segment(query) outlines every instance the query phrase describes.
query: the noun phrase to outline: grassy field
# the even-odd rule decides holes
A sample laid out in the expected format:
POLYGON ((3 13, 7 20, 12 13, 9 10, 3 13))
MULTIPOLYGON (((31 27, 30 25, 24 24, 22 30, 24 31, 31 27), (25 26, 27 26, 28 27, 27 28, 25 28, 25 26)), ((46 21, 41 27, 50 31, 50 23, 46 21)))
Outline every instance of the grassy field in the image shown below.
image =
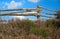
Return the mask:
POLYGON ((0 24, 0 39, 60 39, 60 21, 49 20, 45 21, 40 21, 40 23, 36 21, 28 20, 17 20, 13 22, 9 22, 6 24, 0 24))

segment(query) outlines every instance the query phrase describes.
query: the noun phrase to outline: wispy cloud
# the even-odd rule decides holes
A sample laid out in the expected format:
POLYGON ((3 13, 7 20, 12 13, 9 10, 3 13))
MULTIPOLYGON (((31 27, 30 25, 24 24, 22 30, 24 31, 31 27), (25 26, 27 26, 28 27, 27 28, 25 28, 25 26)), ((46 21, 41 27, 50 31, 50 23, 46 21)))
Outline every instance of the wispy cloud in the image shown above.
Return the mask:
POLYGON ((21 6, 22 6, 22 2, 16 2, 13 0, 9 3, 6 3, 8 9, 12 9, 17 8, 21 6))
POLYGON ((40 1, 41 0, 27 0, 30 2, 36 3, 40 1))

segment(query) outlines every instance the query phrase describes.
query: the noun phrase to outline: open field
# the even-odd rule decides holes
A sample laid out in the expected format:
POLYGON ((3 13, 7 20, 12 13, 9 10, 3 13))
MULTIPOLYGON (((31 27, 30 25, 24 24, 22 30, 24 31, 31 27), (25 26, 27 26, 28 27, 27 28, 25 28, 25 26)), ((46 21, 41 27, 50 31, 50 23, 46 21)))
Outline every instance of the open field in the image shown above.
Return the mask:
POLYGON ((9 22, 6 24, 0 24, 0 39, 60 39, 60 21, 46 20, 48 21, 40 21, 40 23, 36 21, 28 20, 17 20, 13 22, 9 22))

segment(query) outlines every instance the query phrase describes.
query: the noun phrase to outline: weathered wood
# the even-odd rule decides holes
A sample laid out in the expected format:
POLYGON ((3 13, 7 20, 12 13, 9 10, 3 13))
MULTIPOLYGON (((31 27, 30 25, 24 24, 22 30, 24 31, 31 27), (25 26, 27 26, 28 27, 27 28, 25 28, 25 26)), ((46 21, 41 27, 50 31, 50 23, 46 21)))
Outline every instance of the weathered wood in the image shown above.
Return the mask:
POLYGON ((0 14, 0 16, 34 16, 41 15, 36 13, 27 14, 23 13, 25 14, 18 13, 14 13, 16 14, 0 14))
POLYGON ((11 11, 21 11, 22 10, 27 12, 30 11, 36 11, 38 9, 34 8, 21 8, 19 9, 12 9, 4 10, 0 10, 0 12, 11 11))
POLYGON ((12 13, 7 13, 7 14, 0 14, 0 16, 37 16, 37 20, 40 20, 40 16, 41 16, 40 11, 41 11, 41 7, 39 6, 37 8, 20 8, 20 9, 8 9, 8 10, 0 10, 0 12, 4 12, 7 11, 8 12, 8 11, 21 11, 22 9, 23 13, 14 13, 12 12, 12 13), (34 12, 34 13, 26 13, 26 12, 34 12), (25 13, 24 13, 25 12, 25 13), (36 13, 35 13, 36 12, 36 13))
MULTIPOLYGON (((37 13, 39 14, 41 10, 41 7, 39 5, 37 8, 37 13)), ((38 14, 37 16, 37 20, 39 21, 40 20, 40 16, 38 14)))
POLYGON ((33 14, 34 13, 34 14, 38 12, 6 12, 4 13, 7 14, 33 14))

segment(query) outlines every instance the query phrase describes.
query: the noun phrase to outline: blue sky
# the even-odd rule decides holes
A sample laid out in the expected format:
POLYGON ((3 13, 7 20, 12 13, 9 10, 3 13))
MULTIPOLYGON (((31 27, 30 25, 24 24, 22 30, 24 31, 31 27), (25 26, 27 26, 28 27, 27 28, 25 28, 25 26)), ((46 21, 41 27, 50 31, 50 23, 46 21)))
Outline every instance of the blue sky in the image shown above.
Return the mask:
MULTIPOLYGON (((37 4, 46 8, 54 10, 60 10, 60 6, 59 3, 60 5, 60 0, 0 0, 0 9, 8 9, 21 8, 36 8, 37 6, 37 4)), ((35 19, 37 18, 33 16, 26 16, 28 17, 20 16, 16 17, 15 15, 16 18, 22 18, 20 19, 24 18, 35 19)), ((9 16, 7 17, 8 16, 1 18, 3 19, 9 19, 14 18, 9 16)), ((51 12, 44 10, 43 11, 43 12, 47 12, 51 13, 51 12)), ((43 18, 45 17, 40 17, 43 18)), ((53 11, 52 13, 54 13, 53 11)), ((43 14, 43 13, 42 12, 42 14, 43 14)))

